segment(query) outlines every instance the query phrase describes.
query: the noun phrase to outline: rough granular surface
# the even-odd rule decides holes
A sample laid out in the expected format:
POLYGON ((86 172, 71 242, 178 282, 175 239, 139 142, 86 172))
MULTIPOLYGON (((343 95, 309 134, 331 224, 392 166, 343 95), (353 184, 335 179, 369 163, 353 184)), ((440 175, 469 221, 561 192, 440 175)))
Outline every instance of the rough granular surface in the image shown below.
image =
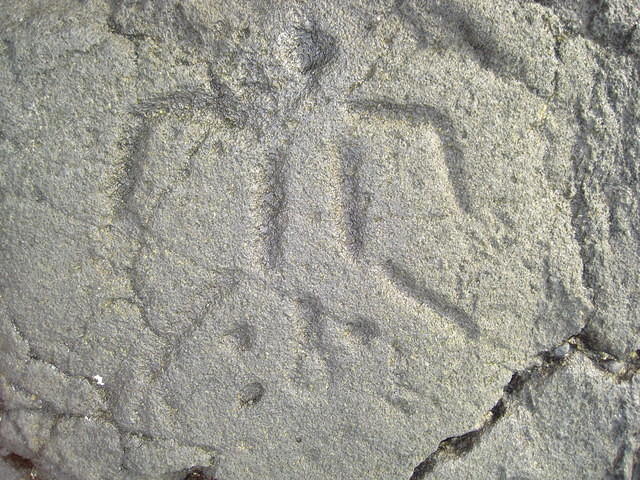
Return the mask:
POLYGON ((640 479, 640 109, 640 5, 634 0, 29 0, 0 2, 0 478, 10 480, 282 480, 559 479, 640 479))

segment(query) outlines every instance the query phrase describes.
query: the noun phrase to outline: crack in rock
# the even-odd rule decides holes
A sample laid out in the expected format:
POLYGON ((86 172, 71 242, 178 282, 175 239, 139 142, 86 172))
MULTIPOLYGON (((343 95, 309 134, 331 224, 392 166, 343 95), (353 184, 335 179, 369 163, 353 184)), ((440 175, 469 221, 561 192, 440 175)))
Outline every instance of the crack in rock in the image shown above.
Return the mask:
POLYGON ((428 455, 426 459, 416 466, 409 480, 422 480, 432 473, 439 463, 452 461, 469 453, 481 440, 500 420, 508 410, 518 403, 517 396, 529 382, 550 377, 555 372, 563 367, 570 356, 579 353, 588 358, 597 368, 611 374, 615 381, 630 381, 640 368, 640 351, 633 354, 625 361, 618 360, 606 353, 592 349, 592 343, 585 336, 584 331, 571 337, 557 346, 538 355, 540 362, 523 370, 515 372, 507 385, 503 386, 503 395, 489 411, 479 428, 442 440, 435 451, 428 455))

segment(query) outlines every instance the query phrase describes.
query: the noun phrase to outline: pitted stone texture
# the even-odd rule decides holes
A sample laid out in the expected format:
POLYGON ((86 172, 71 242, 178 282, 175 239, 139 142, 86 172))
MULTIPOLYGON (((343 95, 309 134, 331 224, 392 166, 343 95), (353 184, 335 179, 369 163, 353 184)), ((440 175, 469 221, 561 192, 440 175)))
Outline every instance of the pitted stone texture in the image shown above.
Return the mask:
POLYGON ((463 457, 440 463, 430 475, 435 479, 555 479, 559 477, 582 478, 635 478, 638 473, 637 453, 640 446, 640 385, 636 377, 632 382, 617 383, 610 374, 597 369, 592 362, 581 354, 575 354, 564 367, 553 373, 550 377, 528 383, 509 406, 506 413, 493 428, 485 434, 475 448, 463 457))
POLYGON ((0 383, 3 405, 0 444, 31 460, 49 478, 176 478, 214 473, 216 478, 408 478, 416 465, 446 437, 475 428, 501 394, 513 371, 527 367, 539 352, 554 348, 586 326, 610 349, 625 354, 637 348, 634 275, 623 268, 635 262, 637 184, 633 184, 634 146, 615 133, 620 126, 631 137, 637 122, 632 107, 607 109, 607 102, 631 102, 633 57, 569 27, 558 9, 530 2, 385 0, 340 2, 134 1, 59 1, 10 3, 1 21, 0 80, 4 90, 0 105, 0 215, 3 233, 0 254, 0 383), (608 173, 621 180, 628 197, 619 203, 603 186, 608 173), (605 242, 608 220, 615 219, 619 245, 605 242), (607 99, 605 86, 615 81, 622 96, 607 99))

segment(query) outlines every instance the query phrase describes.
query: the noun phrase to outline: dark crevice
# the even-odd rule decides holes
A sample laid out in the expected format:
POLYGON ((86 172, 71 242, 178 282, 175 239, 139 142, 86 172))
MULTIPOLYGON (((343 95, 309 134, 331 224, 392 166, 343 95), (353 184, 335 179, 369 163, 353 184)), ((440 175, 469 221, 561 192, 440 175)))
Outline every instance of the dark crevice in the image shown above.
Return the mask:
POLYGON ((424 478, 427 474, 432 473, 438 463, 463 456, 472 450, 483 435, 492 428, 499 419, 504 415, 506 408, 503 399, 500 399, 490 411, 487 419, 480 428, 470 431, 458 436, 449 437, 441 441, 437 449, 415 468, 409 480, 419 480, 424 478))
POLYGON ((586 327, 582 332, 573 338, 575 348, 592 361, 595 366, 601 370, 614 375, 617 381, 629 382, 640 369, 640 350, 636 350, 623 359, 617 357, 603 350, 600 346, 602 342, 596 338, 586 327))
POLYGON ((9 454, 9 455, 1 457, 3 460, 16 470, 28 473, 30 480, 37 480, 38 478, 37 474, 35 470, 35 466, 33 462, 29 459, 21 456, 14 453, 9 454))
POLYGON ((409 480, 421 480, 428 474, 433 472, 437 464, 462 457, 471 451, 479 442, 484 434, 490 431, 505 414, 509 407, 511 398, 521 392, 526 384, 533 379, 545 378, 550 375, 561 366, 565 357, 560 357, 554 354, 554 350, 541 353, 542 363, 513 374, 511 380, 503 389, 503 395, 489 411, 487 417, 479 428, 457 436, 449 437, 439 443, 438 448, 416 467, 409 480))
POLYGON ((210 467, 192 467, 185 473, 184 480, 218 480, 214 475, 213 469, 210 467))
POLYGON ((535 381, 541 381, 547 378, 563 366, 568 358, 577 352, 582 354, 594 363, 596 367, 613 375, 617 381, 630 381, 640 368, 640 351, 636 352, 625 362, 620 362, 606 353, 594 349, 585 334, 581 333, 570 338, 555 348, 542 352, 538 355, 540 362, 535 365, 514 373, 507 385, 503 386, 503 395, 490 410, 481 426, 477 429, 455 436, 449 437, 440 442, 436 450, 431 453, 426 459, 416 466, 409 480, 421 480, 434 471, 438 464, 462 457, 471 451, 507 412, 514 404, 515 397, 522 392, 526 385, 535 381), (622 368, 614 372, 610 367, 611 362, 622 363, 622 368))

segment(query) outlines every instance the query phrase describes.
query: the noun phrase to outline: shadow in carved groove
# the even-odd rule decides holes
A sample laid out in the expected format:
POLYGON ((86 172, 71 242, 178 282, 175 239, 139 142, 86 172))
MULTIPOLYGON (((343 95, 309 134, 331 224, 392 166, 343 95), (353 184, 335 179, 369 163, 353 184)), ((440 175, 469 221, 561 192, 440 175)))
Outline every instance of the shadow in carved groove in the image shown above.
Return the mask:
POLYGON ((480 329, 473 317, 459 307, 453 304, 440 293, 422 284, 401 266, 392 261, 387 261, 383 266, 384 272, 393 285, 406 295, 412 298, 420 304, 424 304, 431 308, 443 317, 449 319, 462 328, 466 335, 472 339, 477 339, 480 333, 480 329))
POLYGON ((371 201, 370 195, 363 191, 360 178, 360 174, 363 162, 363 153, 361 148, 352 142, 344 142, 340 147, 340 176, 342 196, 341 200, 346 243, 349 251, 356 260, 360 258, 363 250, 368 208, 371 201))
POLYGON ((450 118, 446 114, 435 107, 423 104, 407 103, 397 103, 388 99, 383 98, 379 99, 361 99, 349 101, 350 108, 356 111, 408 121, 426 123, 434 127, 441 139, 443 146, 445 164, 446 164, 449 182, 452 186, 458 207, 465 213, 470 214, 471 208, 467 185, 463 178, 464 172, 464 157, 461 149, 456 142, 457 133, 450 118))
POLYGON ((283 239, 288 221, 287 214, 287 184, 288 166, 284 152, 279 151, 268 154, 263 164, 262 178, 263 190, 260 194, 260 205, 261 223, 259 227, 259 234, 264 247, 264 257, 267 268, 276 268, 281 264, 283 257, 283 239))

